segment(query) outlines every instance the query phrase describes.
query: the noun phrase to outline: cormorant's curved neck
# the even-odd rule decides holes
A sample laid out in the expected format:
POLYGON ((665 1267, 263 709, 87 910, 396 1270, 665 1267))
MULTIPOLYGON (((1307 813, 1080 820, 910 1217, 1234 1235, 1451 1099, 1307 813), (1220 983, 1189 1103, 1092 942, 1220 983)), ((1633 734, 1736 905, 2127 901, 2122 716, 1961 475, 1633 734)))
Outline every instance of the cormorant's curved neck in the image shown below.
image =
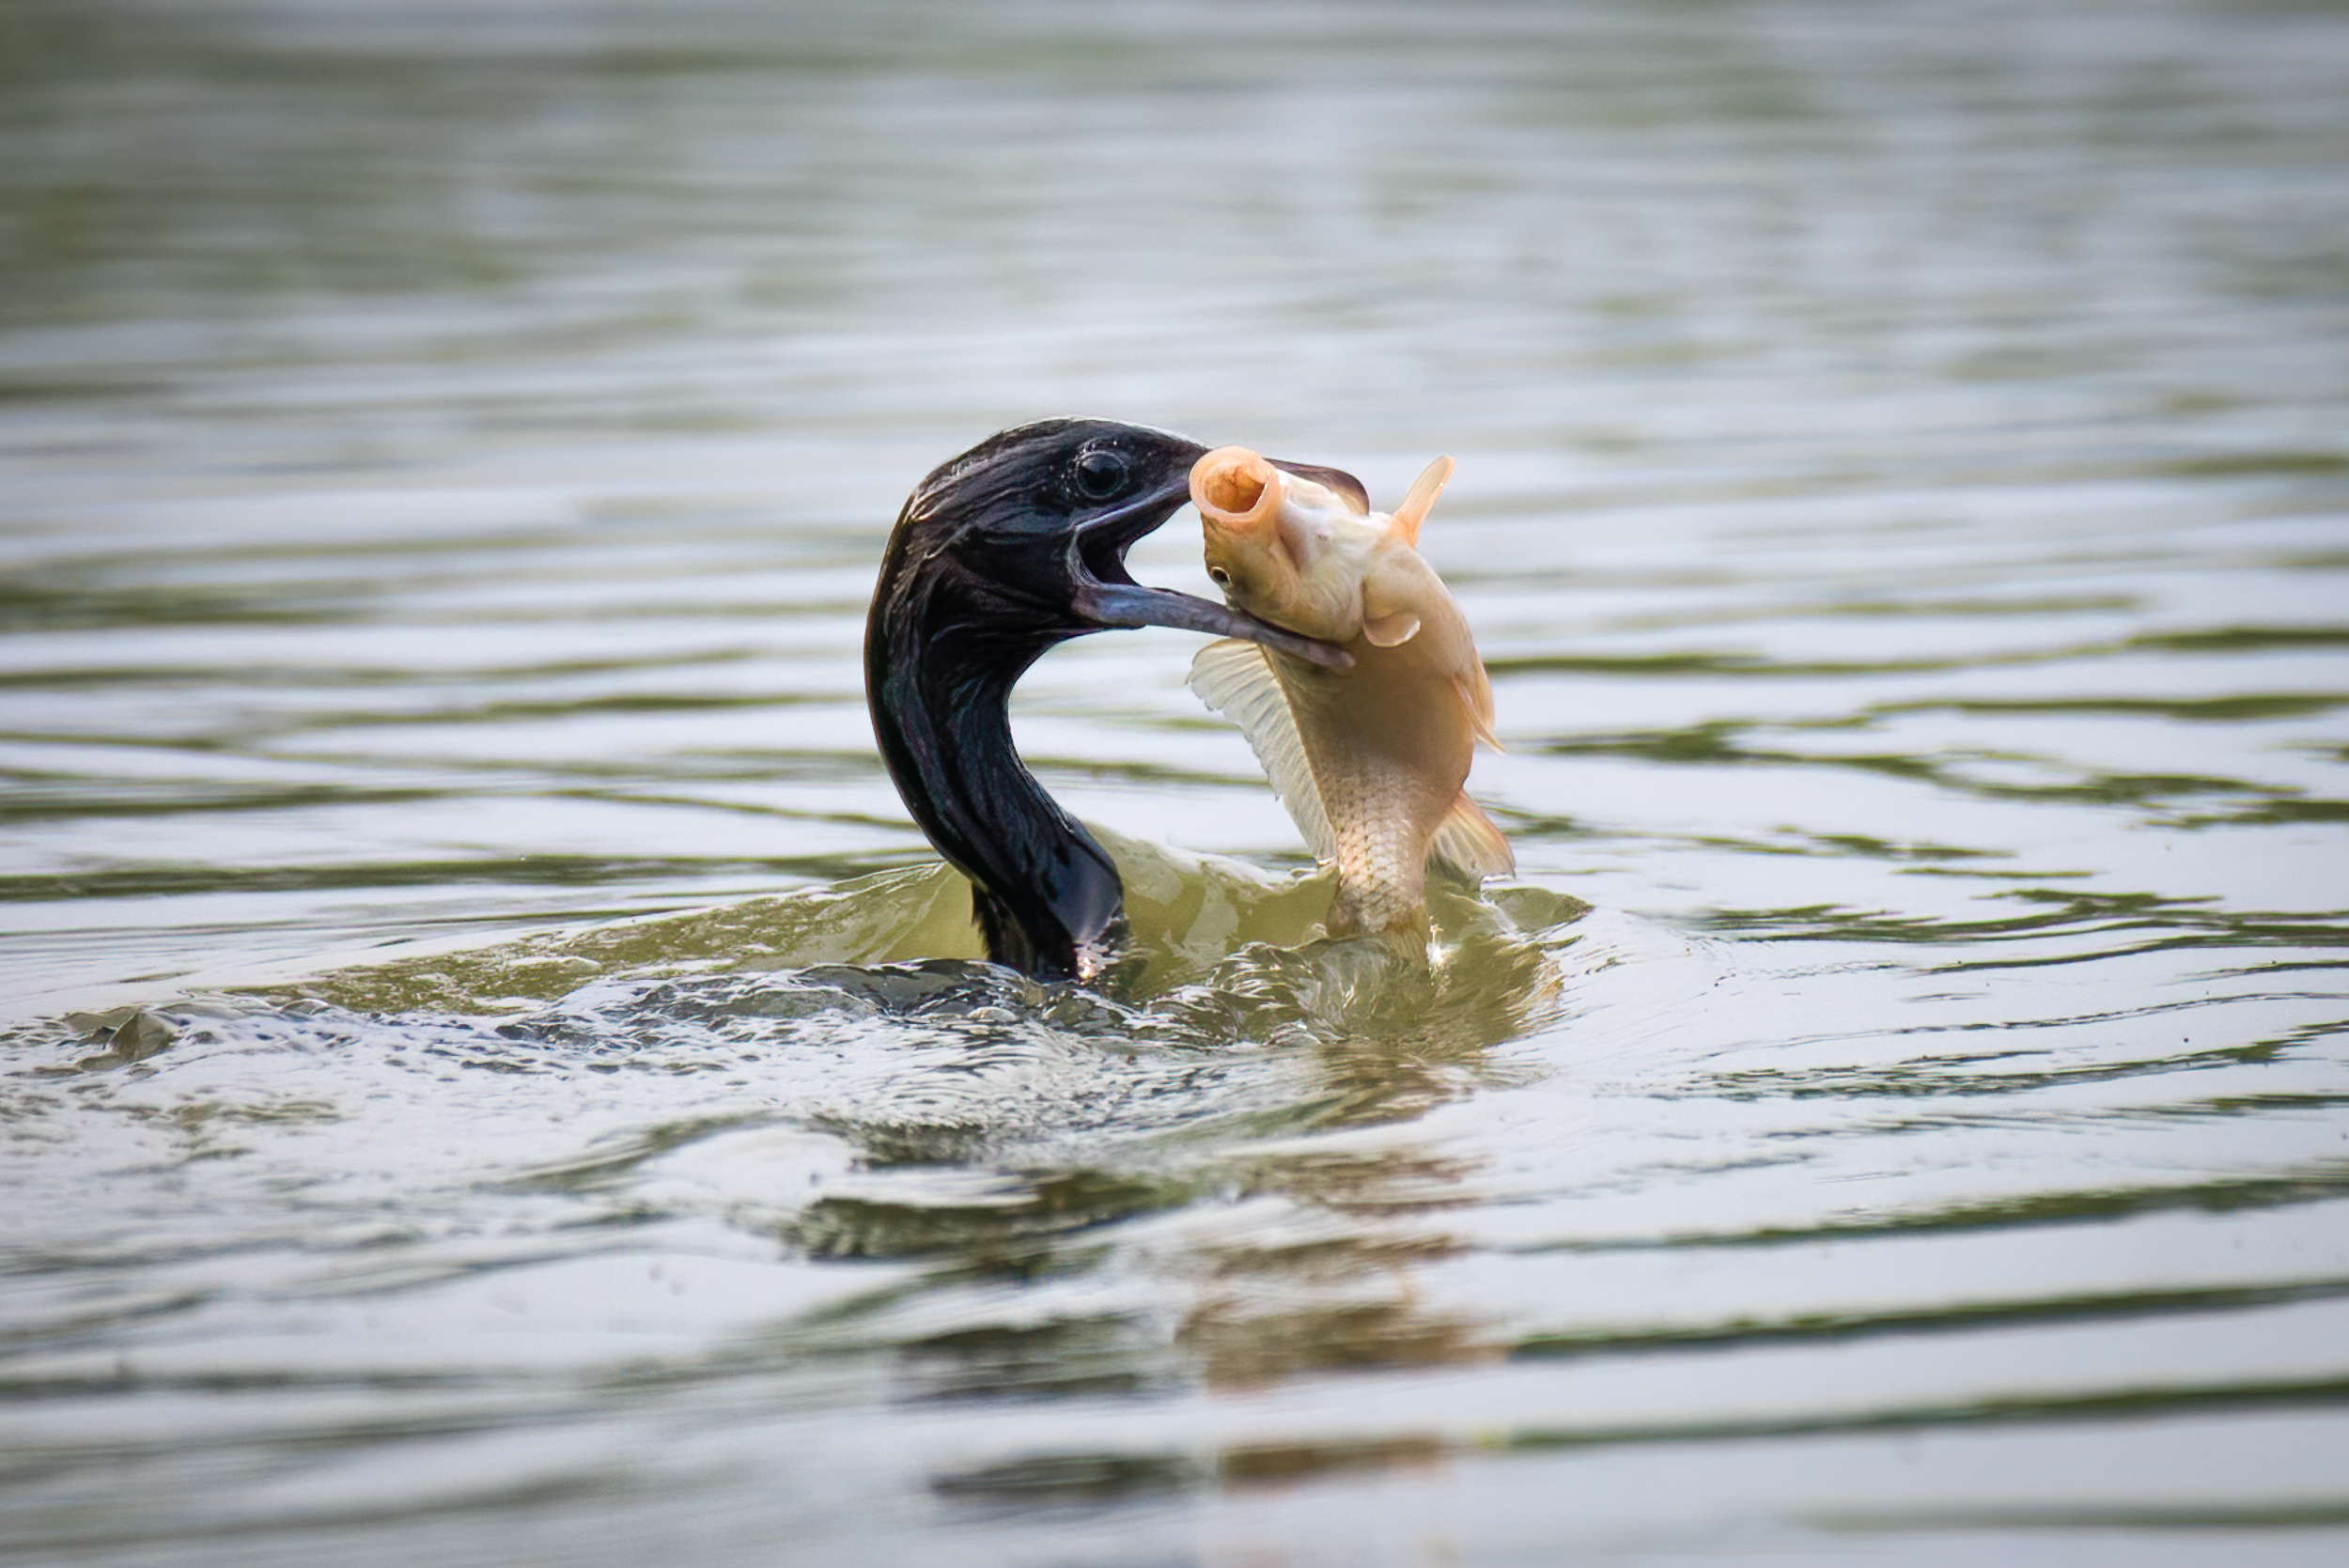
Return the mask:
POLYGON ((865 631, 865 687, 877 737, 894 784, 911 814, 942 855, 974 882, 974 909, 992 958, 1039 976, 1094 978, 1123 940, 1123 890, 1110 856, 1050 798, 1019 761, 1012 741, 1007 706, 1014 683, 1049 648, 1071 637, 1115 628, 1162 626, 1259 639, 1325 662, 1348 663, 1347 654, 1186 595, 1135 584, 1124 567, 1125 551, 1186 504, 1190 471, 1207 449, 1171 433, 1105 420, 1046 420, 999 433, 930 473, 909 498, 889 537, 865 631))
POLYGON ((1018 757, 1009 724, 1008 701, 1015 682, 1060 636, 1043 635, 1014 643, 994 629, 969 625, 928 628, 901 602, 879 604, 866 648, 868 697, 879 748, 906 806, 944 857, 972 880, 974 911, 993 959, 1044 978, 1091 978, 1123 938, 1122 886, 1111 858, 1045 791, 1018 757))

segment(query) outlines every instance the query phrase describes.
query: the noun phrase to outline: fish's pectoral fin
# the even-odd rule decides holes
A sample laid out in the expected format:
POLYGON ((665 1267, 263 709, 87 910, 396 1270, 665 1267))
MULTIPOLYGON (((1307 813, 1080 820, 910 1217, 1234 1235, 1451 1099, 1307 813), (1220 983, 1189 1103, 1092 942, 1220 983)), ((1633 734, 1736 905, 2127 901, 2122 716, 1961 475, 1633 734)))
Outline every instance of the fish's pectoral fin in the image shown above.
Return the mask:
POLYGON ((1503 833, 1481 808, 1464 792, 1457 797, 1430 839, 1429 857, 1470 879, 1513 875, 1515 868, 1514 854, 1503 833))
POLYGON ((1336 859, 1336 839, 1288 697, 1266 652, 1253 643, 1225 638, 1205 645, 1193 659, 1187 683, 1206 706, 1233 720, 1240 728, 1281 800, 1316 859, 1326 862, 1336 859))
POLYGON ((1390 545, 1376 551, 1362 578, 1361 598, 1364 629, 1374 645, 1393 646, 1411 639, 1428 618, 1453 607, 1449 592, 1432 567, 1411 549, 1390 545))
POLYGON ((1407 543, 1415 544, 1426 515, 1455 470, 1455 461, 1448 456, 1439 456, 1423 469, 1392 516, 1392 527, 1407 543))

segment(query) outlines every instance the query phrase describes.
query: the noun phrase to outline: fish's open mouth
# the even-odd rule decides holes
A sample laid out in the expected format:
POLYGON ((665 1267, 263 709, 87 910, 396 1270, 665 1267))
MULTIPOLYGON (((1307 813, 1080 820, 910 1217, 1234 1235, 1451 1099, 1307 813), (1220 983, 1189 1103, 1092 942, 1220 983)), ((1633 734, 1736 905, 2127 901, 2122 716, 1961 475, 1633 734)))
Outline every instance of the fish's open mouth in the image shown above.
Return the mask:
MULTIPOLYGON (((1237 519, 1256 517, 1270 495, 1277 501, 1278 476, 1267 462, 1251 452, 1244 460, 1213 461, 1220 455, 1212 453, 1194 467, 1190 478, 1191 493, 1196 504, 1208 515, 1237 519)), ((1227 453, 1241 450, 1226 448, 1227 453)))

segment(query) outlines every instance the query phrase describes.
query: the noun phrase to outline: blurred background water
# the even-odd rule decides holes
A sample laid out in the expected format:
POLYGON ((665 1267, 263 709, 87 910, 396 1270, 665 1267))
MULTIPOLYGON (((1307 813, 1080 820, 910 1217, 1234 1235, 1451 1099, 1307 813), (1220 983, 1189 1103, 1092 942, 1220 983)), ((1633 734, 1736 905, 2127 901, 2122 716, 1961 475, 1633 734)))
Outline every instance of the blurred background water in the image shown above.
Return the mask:
MULTIPOLYGON (((2318 3, 934 4, 11 0, 0 12, 0 1557, 46 1562, 1544 1564, 1572 1560, 2338 1562, 2349 1523, 2349 10, 2318 3), (1425 984, 1193 934, 1201 961, 1135 997, 1046 991, 985 969, 873 753, 854 654, 881 538, 919 474, 996 427, 1062 411, 1118 416, 1353 468, 1386 503, 1439 450, 1461 465, 1423 543, 1478 628, 1507 745, 1471 781, 1518 849, 1508 919, 1425 984)), ((1020 744, 1057 795, 1156 868, 1137 901, 1197 901, 1199 851, 1284 873, 1305 857, 1238 738, 1182 689, 1190 640, 1151 631, 1072 644, 1022 686, 1020 744)), ((1135 552, 1142 579, 1207 592, 1182 518, 1135 552)))

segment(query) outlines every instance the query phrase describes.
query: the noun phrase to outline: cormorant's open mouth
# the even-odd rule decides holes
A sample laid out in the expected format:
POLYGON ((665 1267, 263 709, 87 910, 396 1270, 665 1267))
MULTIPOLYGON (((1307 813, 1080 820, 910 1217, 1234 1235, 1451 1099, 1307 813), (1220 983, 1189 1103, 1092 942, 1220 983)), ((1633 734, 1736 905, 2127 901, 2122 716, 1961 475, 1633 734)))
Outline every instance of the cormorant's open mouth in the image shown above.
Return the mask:
POLYGON ((1188 472, 1167 488, 1154 491, 1079 527, 1069 538, 1067 565, 1075 590, 1071 605, 1076 614, 1103 629, 1160 626, 1252 641, 1328 667, 1346 668, 1355 661, 1343 648, 1275 627, 1241 611, 1174 591, 1136 584, 1126 567, 1125 553, 1139 538, 1159 527, 1190 500, 1188 472))

